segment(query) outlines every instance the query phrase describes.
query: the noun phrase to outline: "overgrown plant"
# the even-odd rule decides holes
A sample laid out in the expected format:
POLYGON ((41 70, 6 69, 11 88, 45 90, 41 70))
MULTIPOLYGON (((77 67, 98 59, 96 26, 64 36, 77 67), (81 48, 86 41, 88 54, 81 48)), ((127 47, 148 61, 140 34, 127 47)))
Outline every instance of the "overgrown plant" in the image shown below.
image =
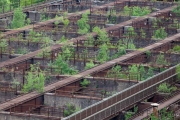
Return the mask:
POLYGON ((86 88, 91 82, 88 80, 86 79, 82 79, 84 80, 80 82, 81 87, 82 87, 86 88))
POLYGON ((131 7, 125 6, 123 10, 123 13, 128 16, 130 15, 131 16, 143 16, 148 14, 152 11, 148 8, 150 7, 143 7, 135 6, 131 7))
POLYGON ((3 38, 0 42, 0 50, 1 52, 5 52, 6 48, 7 50, 8 45, 7 41, 4 39, 3 38))
POLYGON ((162 27, 156 30, 155 31, 153 36, 151 37, 154 38, 159 39, 163 39, 167 37, 168 34, 166 33, 165 28, 162 27))
POLYGON ((33 65, 32 63, 30 66, 30 70, 25 77, 26 78, 26 82, 23 87, 22 91, 25 93, 32 92, 33 90, 37 90, 39 92, 43 92, 44 90, 44 83, 46 79, 46 77, 44 71, 42 71, 39 67, 39 65, 35 64, 33 65))
POLYGON ((62 55, 60 54, 58 54, 58 56, 55 60, 51 65, 51 66, 55 68, 55 72, 59 73, 64 75, 64 74, 68 75, 72 75, 77 73, 78 71, 74 68, 69 66, 69 65, 62 55))
POLYGON ((105 44, 104 44, 100 46, 100 49, 98 53, 97 58, 100 63, 102 63, 108 60, 109 58, 109 50, 107 45, 105 44))
POLYGON ((98 36, 97 39, 97 43, 98 41, 100 45, 101 42, 101 44, 105 43, 109 43, 110 42, 110 38, 109 38, 108 34, 105 29, 100 29, 100 28, 96 26, 96 27, 93 28, 93 32, 96 32, 98 36))
POLYGON ((90 29, 90 25, 86 23, 88 22, 88 13, 84 13, 83 15, 82 13, 82 18, 77 21, 77 24, 79 28, 78 31, 79 34, 87 34, 88 33, 90 29))
POLYGON ((171 85, 167 83, 163 83, 159 85, 157 89, 159 93, 160 92, 165 93, 169 93, 173 92, 177 90, 177 87, 173 86, 169 86, 171 85))
POLYGON ((25 21, 26 15, 23 13, 22 8, 17 8, 14 12, 13 19, 11 23, 11 26, 13 29, 23 27, 25 25, 25 21))
POLYGON ((156 60, 156 64, 161 65, 168 65, 169 64, 165 58, 165 56, 161 53, 157 56, 156 60))
POLYGON ((80 107, 74 105, 70 103, 69 102, 66 106, 65 110, 64 111, 64 116, 66 117, 80 110, 80 107))
POLYGON ((133 37, 137 37, 137 33, 135 31, 133 27, 128 27, 126 32, 125 35, 125 36, 129 38, 133 37))
POLYGON ((90 62, 86 63, 85 70, 92 68, 96 66, 92 60, 90 62))

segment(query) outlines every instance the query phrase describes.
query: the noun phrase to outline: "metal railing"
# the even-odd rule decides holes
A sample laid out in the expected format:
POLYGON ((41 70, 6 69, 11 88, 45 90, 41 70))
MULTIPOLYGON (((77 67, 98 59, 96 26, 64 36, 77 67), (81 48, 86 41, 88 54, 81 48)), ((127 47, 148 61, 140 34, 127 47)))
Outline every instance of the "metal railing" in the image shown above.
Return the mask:
POLYGON ((157 87, 163 82, 168 82, 173 81, 177 73, 176 72, 176 66, 174 66, 165 71, 154 76, 145 81, 139 83, 114 95, 97 103, 86 108, 70 116, 63 119, 64 120, 78 120, 82 119, 91 120, 101 120, 117 113, 134 104, 144 99, 153 94, 157 91, 157 87))

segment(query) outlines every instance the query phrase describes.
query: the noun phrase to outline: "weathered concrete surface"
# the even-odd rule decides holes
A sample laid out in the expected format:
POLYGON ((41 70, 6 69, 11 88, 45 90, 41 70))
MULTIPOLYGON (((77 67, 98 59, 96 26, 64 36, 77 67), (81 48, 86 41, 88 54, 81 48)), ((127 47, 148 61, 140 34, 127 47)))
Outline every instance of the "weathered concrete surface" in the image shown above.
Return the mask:
POLYGON ((65 106, 70 103, 81 108, 82 109, 95 103, 101 100, 96 100, 85 98, 78 98, 72 97, 74 98, 61 96, 56 96, 48 94, 45 94, 44 97, 44 101, 45 105, 46 105, 54 107, 60 107, 65 106))

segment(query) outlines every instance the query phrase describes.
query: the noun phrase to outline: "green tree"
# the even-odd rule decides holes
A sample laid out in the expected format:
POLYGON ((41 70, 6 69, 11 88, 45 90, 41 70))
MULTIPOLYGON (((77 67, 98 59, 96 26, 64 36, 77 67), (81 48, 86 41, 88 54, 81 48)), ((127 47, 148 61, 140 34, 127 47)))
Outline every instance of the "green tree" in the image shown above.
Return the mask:
POLYGON ((100 46, 100 50, 99 50, 97 58, 98 59, 100 63, 104 63, 103 62, 108 60, 109 58, 109 50, 107 45, 105 44, 104 44, 100 46))
POLYGON ((25 25, 25 21, 26 15, 22 12, 22 8, 18 8, 14 11, 13 20, 11 24, 11 26, 13 29, 23 27, 25 25))
POLYGON ((93 63, 92 59, 90 62, 86 63, 85 70, 89 69, 95 66, 97 66, 93 63))
POLYGON ((0 6, 4 6, 10 4, 10 1, 8 0, 0 0, 0 6))
POLYGON ((26 82, 23 87, 22 91, 25 93, 30 92, 34 90, 37 90, 39 92, 43 92, 44 90, 44 82, 46 78, 44 71, 42 71, 38 66, 37 68, 37 64, 33 65, 31 63, 30 68, 30 70, 25 77, 26 78, 26 82))
POLYGON ((77 73, 78 71, 68 65, 67 61, 65 60, 64 59, 61 54, 58 54, 58 56, 54 62, 52 63, 52 67, 55 67, 56 68, 55 71, 64 75, 65 74, 72 75, 77 73))
POLYGON ((78 27, 79 27, 78 32, 80 34, 85 34, 89 32, 90 28, 89 24, 87 24, 88 20, 88 15, 89 14, 86 13, 82 14, 82 18, 77 21, 78 27))
POLYGON ((64 116, 66 117, 80 110, 80 108, 72 104, 68 103, 66 106, 65 110, 64 111, 64 116))

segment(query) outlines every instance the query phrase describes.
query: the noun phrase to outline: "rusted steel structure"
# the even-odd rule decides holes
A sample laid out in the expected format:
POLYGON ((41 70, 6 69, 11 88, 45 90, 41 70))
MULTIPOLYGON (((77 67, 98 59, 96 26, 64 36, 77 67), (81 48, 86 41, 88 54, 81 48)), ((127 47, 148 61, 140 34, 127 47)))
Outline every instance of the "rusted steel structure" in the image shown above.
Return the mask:
MULTIPOLYGON (((115 95, 108 99, 94 105, 80 112, 73 116, 73 115, 67 118, 67 119, 71 120, 78 119, 85 119, 83 118, 92 119, 100 119, 107 118, 117 113, 121 110, 139 101, 143 98, 145 98, 154 93, 155 88, 162 82, 168 80, 166 81, 174 80, 174 76, 176 75, 175 71, 175 67, 164 72, 159 75, 149 79, 149 80, 141 83, 130 88, 126 91, 124 91, 115 95), (119 106, 117 107, 121 109, 116 109, 118 104, 119 106), (151 90, 152 94, 149 94, 151 90), (136 96, 130 96, 134 94, 136 96)), ((64 79, 63 80, 47 86, 46 85, 44 93, 57 91, 61 88, 65 87, 67 85, 76 85, 78 81, 87 76, 88 75, 93 75, 113 66, 119 64, 126 62, 124 63, 138 63, 143 60, 145 59, 145 51, 152 50, 166 50, 172 47, 170 45, 172 41, 179 39, 180 35, 180 34, 176 34, 175 36, 169 37, 162 41, 160 41, 154 44, 144 48, 143 50, 139 51, 132 52, 128 54, 98 66, 88 70, 64 79)), ((37 92, 33 92, 22 96, 9 101, 0 105, 0 110, 8 110, 12 109, 12 105, 15 110, 17 108, 19 104, 25 105, 30 104, 35 104, 35 106, 41 106, 43 102, 43 93, 41 94, 35 93, 37 92)), ((16 64, 25 62, 26 66, 26 70, 28 68, 27 64, 29 59, 33 59, 34 56, 38 54, 41 50, 40 50, 33 52, 20 57, 9 60, 10 61, 3 62, 0 64, 0 68, 5 67, 12 67, 12 66, 16 68, 16 64)), ((114 34, 112 35, 118 36, 118 33, 120 33, 122 29, 119 29, 126 25, 130 25, 135 21, 147 20, 148 17, 156 16, 156 12, 151 14, 134 20, 130 20, 117 25, 117 26, 110 27, 105 30, 107 30, 109 34, 114 34)), ((84 40, 87 36, 81 36, 70 41, 77 44, 84 40)), ((59 49, 62 45, 55 45, 51 47, 52 55, 55 53, 55 50, 59 49)), ((164 12, 168 12, 173 8, 168 8, 164 10, 161 10, 164 12)), ((28 106, 30 107, 25 107, 30 110, 33 109, 33 106, 28 106)), ((92 36, 96 36, 95 32, 92 36)), ((48 21, 51 22, 53 21, 48 21)))

